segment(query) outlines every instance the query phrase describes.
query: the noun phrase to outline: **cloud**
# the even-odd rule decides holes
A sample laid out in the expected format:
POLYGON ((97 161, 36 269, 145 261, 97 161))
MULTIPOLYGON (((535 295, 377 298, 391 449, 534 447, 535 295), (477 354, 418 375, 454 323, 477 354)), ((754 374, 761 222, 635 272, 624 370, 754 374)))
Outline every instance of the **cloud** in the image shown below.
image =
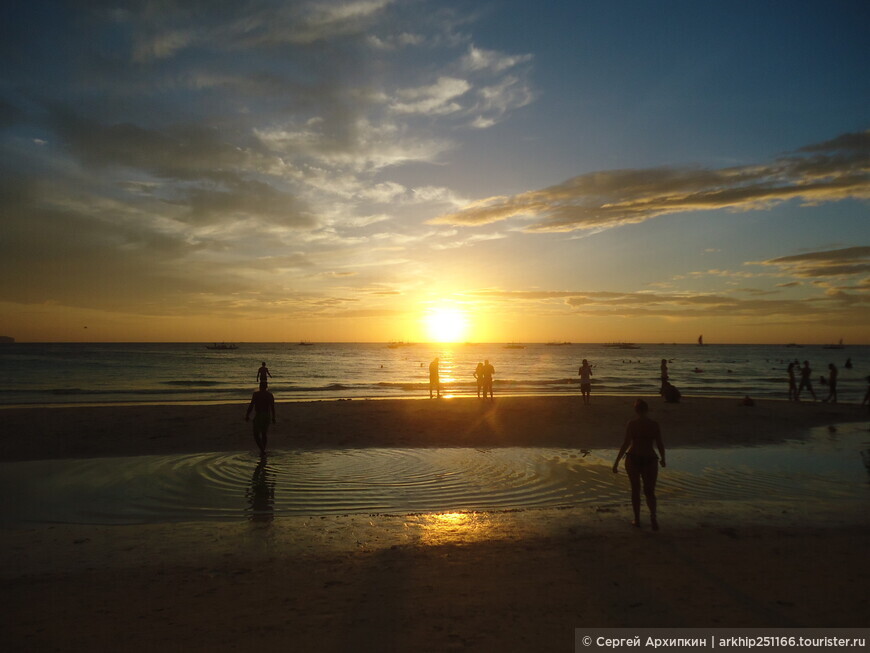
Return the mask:
POLYGON ((870 131, 845 134, 829 141, 805 147, 793 154, 765 164, 720 169, 660 168, 595 172, 572 178, 561 184, 512 196, 497 196, 474 202, 462 209, 433 219, 433 224, 482 225, 515 218, 534 221, 526 230, 562 232, 578 230, 599 230, 648 220, 666 214, 723 209, 744 210, 761 208, 792 199, 799 199, 807 203, 819 203, 849 198, 870 199, 870 131))
POLYGON ((403 124, 386 120, 374 121, 360 115, 351 123, 347 123, 338 131, 334 131, 334 125, 325 125, 315 122, 298 129, 291 125, 279 128, 256 128, 254 134, 266 149, 277 156, 303 162, 309 160, 315 165, 346 169, 357 174, 374 172, 389 167, 410 162, 432 162, 455 145, 452 141, 442 138, 429 138, 403 124))
POLYGON ((870 246, 860 246, 840 249, 805 253, 768 260, 761 263, 762 265, 775 266, 796 277, 836 277, 870 273, 870 246))
POLYGON ((382 37, 375 35, 368 35, 367 41, 373 48, 377 49, 390 51, 410 46, 422 45, 425 41, 425 37, 419 34, 404 32, 397 35, 389 35, 382 37))
POLYGON ((533 58, 531 54, 519 55, 508 55, 495 51, 482 49, 471 45, 466 55, 464 55, 460 62, 461 69, 468 71, 477 71, 488 70, 497 73, 501 73, 518 65, 530 62, 533 58))
POLYGON ((187 209, 180 219, 193 223, 232 222, 247 218, 262 223, 269 223, 298 228, 315 226, 316 222, 305 205, 292 195, 275 189, 265 183, 256 181, 240 181, 221 189, 198 188, 192 189, 176 202, 187 209))
POLYGON ((421 87, 397 90, 398 101, 392 103, 390 107, 393 112, 403 114, 443 115, 460 111, 463 107, 453 100, 462 96, 470 90, 471 86, 466 80, 448 77, 440 77, 435 84, 421 87))
POLYGON ((163 0, 159 2, 142 2, 119 11, 113 5, 106 5, 100 18, 110 18, 133 29, 131 59, 138 63, 168 59, 179 55, 188 48, 207 47, 234 50, 273 49, 288 45, 307 46, 328 39, 355 37, 364 37, 380 13, 395 0, 321 0, 309 2, 274 3, 267 0, 250 0, 244 4, 223 0, 163 0))
MULTIPOLYGON (((511 302, 511 311, 532 311, 547 305, 567 307, 572 312, 593 317, 689 319, 721 318, 750 319, 766 319, 787 317, 796 323, 818 323, 833 319, 840 319, 849 324, 859 323, 865 319, 870 319, 870 297, 860 294, 841 292, 802 299, 767 299, 759 297, 744 299, 735 296, 709 293, 676 292, 668 293, 588 291, 547 291, 541 290, 521 291, 484 290, 468 293, 470 297, 511 302)), ((759 295, 759 291, 752 290, 752 294, 759 295)))
POLYGON ((85 118, 59 105, 55 105, 50 108, 49 123, 75 157, 87 165, 102 168, 117 166, 145 171, 158 177, 169 179, 223 181, 234 176, 233 171, 255 167, 263 153, 234 145, 220 129, 194 124, 176 124, 157 129, 144 127, 130 122, 103 124, 93 119, 85 118))

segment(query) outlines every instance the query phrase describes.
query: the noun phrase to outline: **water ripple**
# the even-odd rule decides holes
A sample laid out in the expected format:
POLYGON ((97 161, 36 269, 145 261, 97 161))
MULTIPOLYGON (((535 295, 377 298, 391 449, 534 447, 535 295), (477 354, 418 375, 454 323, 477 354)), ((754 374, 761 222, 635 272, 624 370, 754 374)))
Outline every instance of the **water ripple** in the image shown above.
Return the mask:
MULTIPOLYGON (((624 503, 628 499, 627 476, 611 472, 614 451, 596 451, 587 456, 576 450, 513 448, 483 450, 444 448, 293 451, 276 452, 261 460, 249 453, 221 453, 0 464, 0 492, 9 499, 0 509, 0 523, 41 522, 121 523, 200 520, 270 519, 276 515, 319 515, 361 513, 406 513, 624 503)), ((787 446, 716 450, 691 449, 669 451, 669 467, 660 472, 658 494, 666 501, 775 499, 782 500, 867 500, 870 486, 861 453, 870 448, 866 434, 857 429, 840 431, 836 443, 813 441, 787 446)))

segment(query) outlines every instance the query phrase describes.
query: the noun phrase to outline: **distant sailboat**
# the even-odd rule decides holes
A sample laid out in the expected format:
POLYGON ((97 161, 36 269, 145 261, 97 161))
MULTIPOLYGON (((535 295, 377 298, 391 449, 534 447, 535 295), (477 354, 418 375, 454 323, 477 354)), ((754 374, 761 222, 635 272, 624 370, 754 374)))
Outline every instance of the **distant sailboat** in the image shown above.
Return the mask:
POLYGON ((845 347, 844 343, 842 338, 840 338, 838 344, 832 344, 826 345, 822 348, 827 349, 844 349, 845 347))
POLYGON ((704 344, 703 339, 703 335, 699 335, 698 340, 698 344, 699 346, 703 346, 704 344))

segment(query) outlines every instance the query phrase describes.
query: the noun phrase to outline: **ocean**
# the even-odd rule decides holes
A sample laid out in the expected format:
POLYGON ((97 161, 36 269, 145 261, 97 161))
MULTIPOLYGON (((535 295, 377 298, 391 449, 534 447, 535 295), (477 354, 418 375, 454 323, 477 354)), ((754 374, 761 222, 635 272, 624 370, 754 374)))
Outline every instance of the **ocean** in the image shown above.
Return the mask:
POLYGON ((494 394, 562 394, 579 392, 578 366, 585 357, 593 367, 592 394, 647 395, 658 393, 661 359, 668 359, 671 381, 686 396, 750 396, 754 398, 787 398, 786 366, 792 360, 810 360, 815 391, 820 400, 828 394, 820 380, 830 362, 839 368, 839 401, 859 403, 866 391, 870 365, 870 346, 850 346, 831 350, 820 346, 639 344, 635 350, 597 344, 458 344, 454 345, 362 343, 239 343, 234 350, 209 350, 210 343, 48 343, 0 344, 0 405, 204 402, 246 402, 256 387, 256 373, 264 360, 272 373, 270 387, 278 401, 349 398, 411 398, 428 397, 428 364, 438 356, 444 394, 465 397, 477 393, 473 373, 478 362, 487 359, 495 366, 494 394))

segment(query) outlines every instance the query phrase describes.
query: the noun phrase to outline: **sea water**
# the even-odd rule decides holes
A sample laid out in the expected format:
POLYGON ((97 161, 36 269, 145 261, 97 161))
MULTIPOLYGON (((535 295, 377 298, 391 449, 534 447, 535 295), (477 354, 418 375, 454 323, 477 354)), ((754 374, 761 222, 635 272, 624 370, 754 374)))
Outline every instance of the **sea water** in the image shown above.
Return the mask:
POLYGON ((211 350, 206 343, 16 344, 0 344, 0 405, 136 402, 232 402, 247 399, 256 385, 257 370, 264 360, 272 373, 270 387, 279 401, 307 399, 409 397, 428 396, 428 363, 438 356, 444 392, 462 396, 476 393, 473 373, 477 363, 487 359, 495 366, 494 386, 496 394, 547 394, 578 393, 579 387, 578 367, 585 357, 593 367, 592 393, 642 395, 658 392, 661 359, 668 360, 671 380, 685 395, 774 397, 785 398, 787 391, 786 367, 790 361, 810 360, 816 394, 822 399, 828 394, 819 377, 827 375, 829 362, 839 367, 839 401, 859 402, 866 391, 870 365, 870 347, 861 345, 829 350, 820 346, 793 347, 778 345, 639 345, 633 350, 594 344, 460 344, 456 345, 360 343, 241 343, 232 350, 211 350))
MULTIPOLYGON (((0 525, 40 522, 106 524, 214 520, 264 520, 278 516, 430 513, 586 506, 621 506, 628 501, 628 484, 624 472, 612 474, 615 451, 542 448, 460 448, 402 449, 278 450, 263 458, 247 453, 216 453, 0 463, 0 525)), ((824 502, 865 506, 870 498, 870 436, 864 424, 851 424, 836 429, 816 428, 803 439, 776 445, 714 449, 669 449, 668 466, 660 471, 657 495, 668 506, 705 501, 773 501, 803 507, 824 502)))

